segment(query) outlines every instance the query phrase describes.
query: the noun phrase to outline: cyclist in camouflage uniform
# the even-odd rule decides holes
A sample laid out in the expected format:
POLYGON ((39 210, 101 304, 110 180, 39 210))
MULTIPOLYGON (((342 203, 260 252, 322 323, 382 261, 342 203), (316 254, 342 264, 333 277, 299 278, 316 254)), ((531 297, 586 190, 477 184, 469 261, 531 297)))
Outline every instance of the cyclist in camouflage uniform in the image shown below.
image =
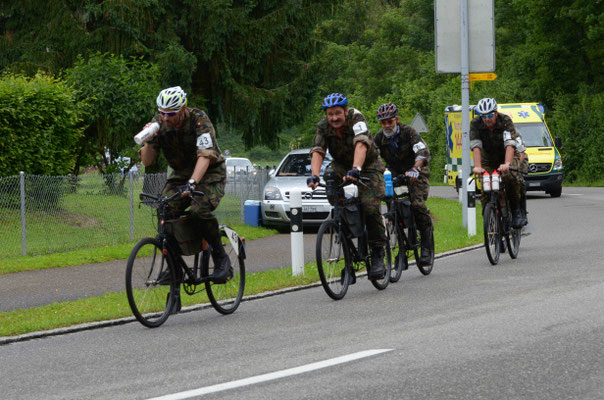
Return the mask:
POLYGON ((517 144, 516 148, 519 153, 519 163, 520 179, 522 183, 521 194, 521 200, 520 207, 523 214, 525 224, 528 224, 527 215, 528 214, 526 206, 526 195, 527 191, 526 186, 526 182, 525 178, 528 174, 528 160, 529 158, 526 152, 526 147, 522 138, 519 132, 519 136, 516 140, 517 144))
MULTIPOLYGON (((479 115, 470 122, 470 147, 473 153, 475 166, 472 173, 482 175, 486 169, 491 174, 496 168, 500 172, 505 183, 509 198, 512 212, 512 224, 514 228, 520 228, 526 224, 526 220, 521 209, 521 197, 524 185, 523 178, 520 172, 520 153, 517 149, 518 142, 516 141, 519 136, 510 117, 497 112, 497 102, 491 98, 484 98, 479 101, 474 110, 479 115)), ((483 193, 481 197, 481 202, 484 207, 489 198, 483 193)))
POLYGON ((377 117, 383 128, 375 134, 375 142, 379 149, 382 157, 391 171, 394 178, 404 174, 409 178, 408 188, 414 217, 421 235, 421 255, 418 261, 421 266, 429 266, 432 255, 432 231, 433 227, 431 214, 425 203, 429 194, 429 177, 430 171, 428 166, 431 156, 426 143, 413 127, 401 123, 398 114, 398 108, 393 103, 387 103, 380 106, 377 111, 377 117))
MULTIPOLYGON (((348 108, 348 102, 345 96, 338 93, 332 93, 324 99, 322 106, 327 116, 319 121, 311 150, 310 149, 312 177, 308 179, 308 186, 315 189, 319 182, 319 174, 323 160, 328 150, 334 160, 326 169, 324 176, 326 182, 331 180, 340 181, 344 180, 355 181, 362 175, 371 179, 367 186, 359 185, 359 195, 363 214, 368 234, 368 243, 371 250, 371 256, 372 266, 368 272, 369 279, 374 280, 383 278, 385 271, 384 262, 385 228, 380 211, 381 198, 385 195, 384 168, 379 156, 379 152, 372 138, 363 115, 357 110, 353 108, 348 108)), ((332 205, 334 199, 328 199, 332 205)))
POLYGON ((232 270, 228 256, 225 252, 221 242, 218 221, 211 211, 215 210, 224 194, 226 179, 226 171, 225 162, 217 143, 214 128, 208 116, 201 110, 186 106, 186 94, 179 86, 161 90, 157 99, 158 113, 146 127, 155 122, 159 123, 160 127, 156 134, 144 144, 140 151, 141 160, 145 167, 154 164, 160 151, 162 151, 169 165, 173 169, 161 194, 167 196, 179 191, 183 195, 171 204, 170 218, 175 218, 182 214, 190 206, 190 217, 194 218, 208 243, 212 246, 212 256, 215 266, 214 272, 211 277, 214 282, 224 282, 232 276, 232 270), (191 190, 203 191, 206 196, 196 197, 196 201, 191 201, 191 190))

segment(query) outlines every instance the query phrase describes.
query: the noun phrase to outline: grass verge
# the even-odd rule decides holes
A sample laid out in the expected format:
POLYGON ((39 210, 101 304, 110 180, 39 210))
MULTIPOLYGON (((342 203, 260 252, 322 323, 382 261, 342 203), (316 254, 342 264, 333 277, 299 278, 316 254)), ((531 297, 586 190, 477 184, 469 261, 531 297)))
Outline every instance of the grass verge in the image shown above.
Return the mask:
MULTIPOLYGON (((125 292, 112 292, 99 296, 68 302, 56 303, 39 307, 0 312, 0 336, 13 336, 26 333, 52 329, 90 322, 121 318, 132 315, 125 292)), ((438 198, 428 198, 428 205, 434 217, 435 225, 435 241, 437 253, 461 248, 483 242, 480 205, 476 208, 477 220, 477 236, 467 237, 467 228, 462 226, 461 205, 455 201, 438 198)), ((305 264, 305 275, 293 277, 290 267, 246 274, 246 282, 245 295, 251 295, 284 288, 307 284, 319 281, 316 264, 313 262, 305 264)), ((265 233, 261 229, 242 226, 235 229, 248 239, 261 237, 253 235, 273 234, 268 228, 265 233), (244 232, 250 228, 249 236, 244 232)), ((183 295, 182 300, 184 306, 209 302, 203 292, 193 296, 183 295)), ((105 257, 117 257, 121 254, 127 257, 132 247, 130 243, 115 250, 115 254, 105 257)), ((74 262, 81 258, 73 254, 78 252, 68 252, 67 260, 74 262)), ((83 254, 82 259, 92 260, 94 256, 83 254)), ((55 261, 60 259, 60 255, 55 255, 55 261)), ((437 263, 435 272, 441 267, 437 263)), ((40 256, 32 258, 50 257, 52 256, 40 256)), ((38 261, 43 269, 43 261, 38 261)), ((7 266, 4 259, 1 264, 7 266)), ((101 251, 97 256, 101 257, 101 251)))
MULTIPOLYGON (((33 256, 16 256, 0 259, 0 274, 12 273, 42 269, 72 266, 105 262, 114 260, 127 259, 136 242, 128 242, 117 245, 105 246, 85 249, 81 249, 67 252, 33 256)), ((252 227, 242 224, 240 225, 230 226, 248 241, 278 234, 277 230, 261 227, 252 227)))

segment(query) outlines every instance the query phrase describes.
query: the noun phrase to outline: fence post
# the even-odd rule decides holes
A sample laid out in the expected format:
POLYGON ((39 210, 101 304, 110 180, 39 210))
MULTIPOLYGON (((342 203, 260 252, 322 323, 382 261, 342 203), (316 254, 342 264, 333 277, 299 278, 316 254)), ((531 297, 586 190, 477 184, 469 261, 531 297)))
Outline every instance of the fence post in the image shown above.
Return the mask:
POLYGON ((25 187, 24 172, 20 170, 20 192, 21 214, 22 236, 22 255, 26 255, 27 251, 26 242, 26 221, 25 216, 26 218, 25 197, 25 187))
POLYGON ((133 175, 131 171, 128 171, 129 179, 130 204, 130 240, 133 241, 134 239, 134 205, 133 184, 133 175))

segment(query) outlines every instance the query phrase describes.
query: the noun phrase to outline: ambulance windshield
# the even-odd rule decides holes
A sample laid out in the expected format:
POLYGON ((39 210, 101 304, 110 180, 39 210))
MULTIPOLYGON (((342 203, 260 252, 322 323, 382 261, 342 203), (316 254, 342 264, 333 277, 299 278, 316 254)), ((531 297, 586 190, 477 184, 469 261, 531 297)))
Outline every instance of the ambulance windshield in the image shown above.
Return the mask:
POLYGON ((553 147, 553 143, 544 123, 518 123, 514 125, 522 138, 526 147, 553 147))

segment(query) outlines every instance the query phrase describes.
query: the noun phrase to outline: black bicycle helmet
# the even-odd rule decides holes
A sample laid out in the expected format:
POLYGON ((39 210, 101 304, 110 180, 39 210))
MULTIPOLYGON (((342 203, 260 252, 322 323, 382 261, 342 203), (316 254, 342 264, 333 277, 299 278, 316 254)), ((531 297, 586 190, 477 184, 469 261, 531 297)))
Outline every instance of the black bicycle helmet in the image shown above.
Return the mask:
POLYGON ((348 102, 347 98, 343 95, 339 93, 333 93, 324 98, 322 105, 322 107, 324 110, 328 108, 337 106, 346 107, 348 103, 348 102))
POLYGON ((392 119, 398 116, 398 110, 397 106, 390 102, 380 105, 377 111, 377 119, 380 121, 390 119, 392 119))

